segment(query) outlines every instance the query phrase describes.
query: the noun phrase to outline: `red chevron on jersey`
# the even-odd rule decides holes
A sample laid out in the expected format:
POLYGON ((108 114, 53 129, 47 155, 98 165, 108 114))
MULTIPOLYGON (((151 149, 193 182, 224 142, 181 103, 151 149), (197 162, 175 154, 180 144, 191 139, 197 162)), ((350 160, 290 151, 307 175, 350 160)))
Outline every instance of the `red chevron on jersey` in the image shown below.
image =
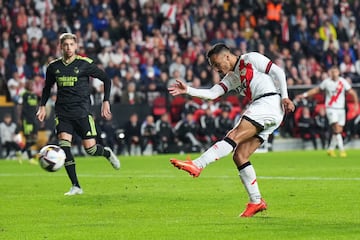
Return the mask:
POLYGON ((245 61, 242 59, 241 58, 239 65, 240 80, 243 84, 245 80, 246 85, 246 89, 244 92, 246 97, 251 100, 251 96, 250 83, 253 77, 253 68, 251 64, 250 63, 246 63, 245 65, 245 61))
POLYGON ((342 81, 339 81, 338 85, 336 89, 336 94, 332 96, 328 104, 328 106, 330 106, 335 102, 336 102, 340 95, 342 91, 344 86, 342 81))

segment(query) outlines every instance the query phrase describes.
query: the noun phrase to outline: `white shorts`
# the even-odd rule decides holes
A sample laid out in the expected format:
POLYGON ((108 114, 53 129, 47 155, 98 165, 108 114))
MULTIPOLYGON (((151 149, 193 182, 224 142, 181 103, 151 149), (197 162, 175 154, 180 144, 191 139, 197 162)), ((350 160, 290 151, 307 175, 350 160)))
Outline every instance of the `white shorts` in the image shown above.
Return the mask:
POLYGON ((269 135, 280 126, 284 116, 284 111, 283 109, 280 95, 275 95, 271 96, 263 97, 256 100, 249 105, 243 114, 243 117, 246 117, 248 119, 256 126, 263 128, 262 132, 259 132, 257 136, 261 138, 264 142, 267 140, 269 135))
POLYGON ((346 114, 345 109, 339 109, 331 108, 327 108, 326 110, 326 114, 330 125, 334 123, 338 123, 340 126, 344 126, 346 122, 346 114))

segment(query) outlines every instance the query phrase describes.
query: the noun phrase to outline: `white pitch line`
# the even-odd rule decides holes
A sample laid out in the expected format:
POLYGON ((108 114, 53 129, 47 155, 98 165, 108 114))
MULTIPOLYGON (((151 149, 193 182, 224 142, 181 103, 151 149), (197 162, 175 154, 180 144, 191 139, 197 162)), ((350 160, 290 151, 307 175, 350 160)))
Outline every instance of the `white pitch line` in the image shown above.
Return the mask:
POLYGON ((360 178, 348 178, 330 177, 313 177, 315 176, 309 177, 294 177, 276 176, 260 176, 257 178, 261 179, 280 180, 299 180, 320 181, 360 181, 360 178))
MULTIPOLYGON (((352 178, 330 177, 318 177, 314 176, 304 177, 300 177, 278 176, 258 176, 258 179, 277 180, 283 180, 290 181, 288 180, 297 181, 360 181, 360 178, 352 178)), ((158 174, 154 175, 146 174, 139 174, 131 176, 127 175, 115 174, 78 174, 79 177, 98 178, 174 178, 179 176, 171 175, 164 175, 158 174)), ((48 177, 46 176, 53 177, 63 177, 66 175, 62 173, 61 174, 53 173, 45 174, 47 173, 41 174, 42 173, 37 174, 33 173, 20 174, 14 173, 0 173, 0 177, 48 177)), ((206 176, 203 178, 231 178, 234 176, 206 176)))

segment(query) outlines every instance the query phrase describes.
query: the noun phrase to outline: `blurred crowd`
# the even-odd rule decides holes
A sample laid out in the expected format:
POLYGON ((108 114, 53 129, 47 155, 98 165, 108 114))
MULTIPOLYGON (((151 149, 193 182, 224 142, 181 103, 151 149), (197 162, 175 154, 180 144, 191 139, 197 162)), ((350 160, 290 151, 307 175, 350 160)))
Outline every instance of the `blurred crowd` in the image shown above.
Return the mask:
MULTIPOLYGON (((39 97, 42 91, 47 64, 61 55, 57 46, 58 35, 64 32, 72 32, 78 36, 79 44, 78 54, 92 58, 112 78, 111 103, 132 104, 146 103, 151 107, 157 97, 164 96, 168 102, 172 100, 167 93, 167 87, 180 78, 195 87, 208 87, 220 81, 219 75, 210 69, 204 55, 211 45, 218 42, 224 42, 238 55, 251 51, 257 51, 266 55, 286 71, 288 86, 308 86, 317 84, 327 77, 327 70, 333 65, 340 65, 341 74, 351 83, 360 83, 360 40, 359 36, 360 18, 360 0, 231 0, 38 0, 0 0, 0 95, 6 95, 9 101, 16 103, 23 92, 27 81, 33 81, 33 90, 39 97)), ((92 78, 92 99, 94 106, 102 101, 103 88, 101 82, 92 78)), ((209 104, 201 107, 205 112, 209 104)), ((181 117, 177 121, 185 119, 181 117)))

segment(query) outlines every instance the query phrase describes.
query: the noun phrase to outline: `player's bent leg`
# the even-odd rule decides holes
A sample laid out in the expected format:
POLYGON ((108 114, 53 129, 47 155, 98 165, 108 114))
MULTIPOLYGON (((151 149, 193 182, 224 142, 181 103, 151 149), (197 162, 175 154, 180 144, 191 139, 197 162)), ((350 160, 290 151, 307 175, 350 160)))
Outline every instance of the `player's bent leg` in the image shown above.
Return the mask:
POLYGON ((120 169, 121 163, 120 165, 120 160, 118 158, 115 154, 110 147, 104 147, 104 152, 107 151, 110 153, 110 156, 108 157, 107 158, 113 167, 113 168, 117 170, 120 169))
MULTIPOLYGON (((116 155, 113 152, 110 147, 103 147, 102 145, 98 144, 94 144, 93 146, 86 148, 85 146, 85 150, 89 155, 94 156, 102 156, 106 157, 113 167, 113 168, 117 170, 120 169, 120 162, 116 155)), ((86 144, 83 145, 86 146, 86 144)), ((84 141, 86 141, 85 139, 84 141)))

